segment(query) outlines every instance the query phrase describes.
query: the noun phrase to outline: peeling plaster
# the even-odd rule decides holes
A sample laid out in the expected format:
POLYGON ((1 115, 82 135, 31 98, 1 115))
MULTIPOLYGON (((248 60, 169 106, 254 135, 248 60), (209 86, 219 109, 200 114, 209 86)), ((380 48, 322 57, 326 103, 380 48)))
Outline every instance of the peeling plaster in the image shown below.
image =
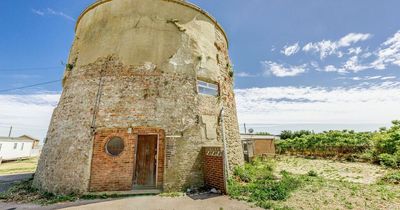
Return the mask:
POLYGON ((180 31, 182 31, 182 44, 176 53, 170 60, 169 63, 175 67, 173 68, 177 68, 177 66, 190 64, 196 62, 196 68, 199 77, 206 78, 217 82, 218 75, 215 74, 215 70, 218 66, 217 60, 213 58, 216 57, 218 51, 214 44, 216 40, 216 29, 214 25, 206 21, 200 20, 196 17, 192 20, 184 24, 180 24, 178 20, 173 20, 169 21, 177 26, 180 31))

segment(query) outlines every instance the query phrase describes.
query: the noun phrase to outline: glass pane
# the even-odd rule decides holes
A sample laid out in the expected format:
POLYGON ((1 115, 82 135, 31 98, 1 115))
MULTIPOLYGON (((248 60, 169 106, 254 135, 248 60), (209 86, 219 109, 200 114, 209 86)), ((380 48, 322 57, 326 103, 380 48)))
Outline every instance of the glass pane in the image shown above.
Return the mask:
POLYGON ((202 81, 198 81, 198 85, 201 86, 207 87, 207 83, 202 81))
POLYGON ((198 89, 200 94, 212 95, 213 96, 218 96, 218 85, 213 84, 202 81, 198 81, 198 89))
POLYGON ((211 88, 217 90, 218 88, 218 86, 214 84, 209 83, 208 85, 210 89, 211 88))
POLYGON ((106 150, 110 155, 117 156, 124 150, 124 144, 123 140, 119 137, 114 137, 110 140, 109 140, 106 146, 106 150))

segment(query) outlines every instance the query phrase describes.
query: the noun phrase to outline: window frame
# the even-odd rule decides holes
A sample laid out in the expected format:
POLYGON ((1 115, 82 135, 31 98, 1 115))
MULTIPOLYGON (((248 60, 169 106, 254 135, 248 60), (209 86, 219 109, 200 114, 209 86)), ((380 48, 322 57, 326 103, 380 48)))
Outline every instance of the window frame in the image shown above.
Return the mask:
POLYGON ((14 143, 13 149, 16 150, 18 146, 18 143, 14 143))
POLYGON ((218 83, 208 82, 204 80, 200 79, 197 79, 196 84, 198 94, 209 96, 217 97, 220 96, 220 87, 218 83), (200 88, 205 88, 203 89, 215 91, 216 94, 210 94, 204 93, 200 91, 200 88))
POLYGON ((117 157, 123 154, 123 151, 124 153, 126 147, 124 138, 123 138, 119 136, 113 136, 109 138, 106 142, 104 146, 105 152, 108 155, 112 157, 117 157), (115 139, 118 139, 122 141, 122 146, 123 146, 121 151, 117 154, 116 155, 111 153, 108 149, 108 144, 113 140, 115 139))

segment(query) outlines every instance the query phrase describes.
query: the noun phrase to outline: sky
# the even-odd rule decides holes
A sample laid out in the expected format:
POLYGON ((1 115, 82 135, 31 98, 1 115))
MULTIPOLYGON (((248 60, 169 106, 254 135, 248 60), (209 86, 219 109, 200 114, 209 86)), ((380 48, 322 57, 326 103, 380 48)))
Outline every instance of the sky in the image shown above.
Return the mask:
MULTIPOLYGON (((277 134, 284 129, 308 129, 318 131, 334 129, 374 130, 382 126, 389 126, 392 119, 400 119, 400 20, 400 1, 396 0, 302 0, 249 0, 245 1, 241 0, 192 0, 191 2, 206 10, 220 22, 229 37, 230 55, 234 65, 235 75, 235 89, 239 121, 258 131, 265 131, 277 134)), ((27 134, 41 139, 45 137, 51 114, 58 101, 62 89, 60 81, 74 36, 74 28, 77 16, 95 0, 45 0, 37 1, 15 0, 1 0, 0 8, 0 136, 8 135, 9 127, 13 126, 13 136, 27 134), (25 89, 9 90, 34 84, 42 84, 25 89)))

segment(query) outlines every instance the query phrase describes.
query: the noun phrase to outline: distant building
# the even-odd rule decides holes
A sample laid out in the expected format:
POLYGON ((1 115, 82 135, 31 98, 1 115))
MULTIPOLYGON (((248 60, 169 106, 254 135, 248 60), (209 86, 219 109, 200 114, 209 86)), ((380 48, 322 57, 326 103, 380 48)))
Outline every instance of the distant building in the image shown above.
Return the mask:
POLYGON ((26 135, 22 135, 24 136, 16 137, 0 137, 0 160, 13 160, 32 157, 39 156, 40 152, 39 140, 26 135))
POLYGON ((253 157, 267 155, 275 154, 275 140, 279 139, 279 137, 270 135, 265 135, 245 134, 241 134, 241 139, 243 148, 244 156, 244 157, 247 162, 251 160, 253 157))

